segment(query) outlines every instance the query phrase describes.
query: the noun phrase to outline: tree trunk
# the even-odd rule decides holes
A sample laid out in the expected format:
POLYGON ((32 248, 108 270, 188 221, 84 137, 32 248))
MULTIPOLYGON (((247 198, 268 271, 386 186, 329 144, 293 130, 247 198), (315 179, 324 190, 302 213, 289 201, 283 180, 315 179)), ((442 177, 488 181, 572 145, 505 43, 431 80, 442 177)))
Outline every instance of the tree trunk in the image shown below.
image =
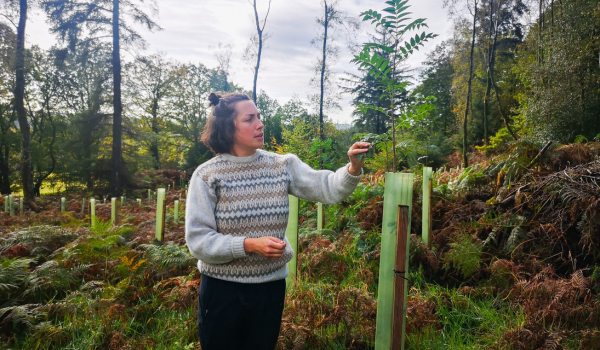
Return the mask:
MULTIPOLYGON (((50 156, 52 164, 49 170, 44 173, 42 173, 38 165, 38 175, 34 187, 34 192, 36 196, 41 196, 40 190, 44 180, 50 175, 52 174, 56 166, 56 160, 53 152, 53 148, 56 141, 56 127, 53 121, 49 106, 48 105, 48 100, 46 100, 46 110, 47 116, 52 128, 52 139, 50 145, 50 156)), ((40 129, 40 148, 42 141, 42 132, 40 129)))
POLYGON ((9 149, 8 144, 5 149, 0 144, 0 194, 11 194, 10 181, 10 171, 8 165, 8 158, 9 152, 8 154, 9 149))
POLYGON ((113 50, 112 54, 114 89, 113 106, 114 110, 112 130, 113 134, 112 157, 111 161, 112 165, 111 174, 111 190, 113 194, 119 194, 122 187, 122 112, 121 89, 121 74, 119 22, 119 0, 113 0, 113 50))
POLYGON ((467 97, 463 122, 463 166, 464 168, 468 167, 467 146, 467 128, 468 114, 469 108, 471 101, 471 91, 473 71, 474 41, 475 43, 476 29, 477 7, 477 1, 474 2, 475 5, 473 18, 474 18, 473 22, 472 41, 470 55, 469 75, 468 84, 467 97))
POLYGON ((20 16, 17 33, 16 62, 16 78, 14 98, 15 98, 15 105, 21 133, 22 148, 21 159, 21 175, 25 202, 29 203, 35 201, 34 195, 32 167, 31 162, 31 129, 28 121, 24 104, 25 79, 24 75, 25 59, 24 55, 25 31, 28 5, 26 0, 20 0, 20 16))
POLYGON ((543 62, 542 41, 543 37, 543 21, 544 23, 543 14, 543 0, 539 0, 539 16, 538 33, 538 37, 537 58, 537 62, 540 66, 543 62))
MULTIPOLYGON (((253 100, 256 105, 257 99, 257 80, 261 57, 262 51, 263 42, 263 38, 262 33, 263 35, 264 25, 262 29, 261 29, 256 6, 256 0, 254 0, 253 4, 255 15, 255 19, 256 23, 259 42, 258 52, 257 56, 257 60, 255 68, 253 83, 253 100)), ((266 16, 265 18, 265 25, 266 23, 266 16)), ((270 2, 269 7, 270 9, 270 2)), ((268 17, 268 12, 267 15, 268 17)))
POLYGON ((498 110, 507 130, 515 142, 517 138, 509 123, 508 118, 503 112, 502 107, 501 101, 499 97, 498 88, 496 84, 494 79, 495 57, 498 33, 497 27, 497 23, 495 23, 495 30, 492 47, 493 49, 491 53, 490 65, 489 72, 489 77, 492 86, 494 90, 498 107, 498 110))
MULTIPOLYGON (((491 45, 488 41, 488 46, 486 64, 487 77, 486 82, 486 90, 484 100, 483 120, 484 138, 484 145, 488 147, 488 128, 487 124, 488 120, 489 104, 489 100, 491 89, 490 69, 492 58, 492 53, 495 45, 491 45)), ((490 15, 489 38, 492 42, 492 33, 494 29, 493 23, 494 11, 494 1, 492 0, 490 3, 490 15)))
POLYGON ((155 92, 155 96, 152 107, 152 112, 151 129, 157 139, 151 139, 150 150, 151 154, 154 159, 154 169, 158 170, 161 168, 159 152, 158 145, 159 130, 158 125, 158 101, 160 98, 160 92, 158 87, 155 92))
POLYGON ((329 9, 326 1, 324 1, 325 10, 324 23, 324 32, 323 43, 322 62, 320 83, 320 95, 319 118, 319 128, 320 138, 322 141, 325 139, 324 132, 324 118, 323 114, 324 92, 324 81, 326 66, 326 54, 327 40, 329 20, 329 9))

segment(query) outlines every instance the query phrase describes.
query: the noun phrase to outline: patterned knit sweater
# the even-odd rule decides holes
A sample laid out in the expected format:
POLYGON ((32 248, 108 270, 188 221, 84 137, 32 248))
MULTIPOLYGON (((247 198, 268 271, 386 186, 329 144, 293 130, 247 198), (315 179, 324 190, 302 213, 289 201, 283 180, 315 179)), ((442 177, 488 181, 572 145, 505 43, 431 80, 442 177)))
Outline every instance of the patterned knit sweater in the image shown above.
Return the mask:
POLYGON ((361 177, 351 175, 345 166, 334 172, 326 170, 315 171, 297 157, 291 154, 283 155, 257 150, 256 154, 246 157, 238 157, 227 154, 222 154, 199 166, 193 174, 187 196, 186 207, 185 236, 188 247, 193 256, 199 259, 198 266, 201 273, 219 279, 244 283, 261 283, 285 278, 288 274, 287 262, 291 260, 294 253, 285 235, 289 211, 288 193, 308 201, 318 201, 332 204, 341 202, 354 191, 361 177), (258 238, 264 236, 276 237, 286 242, 286 247, 282 256, 276 260, 270 260, 254 253, 246 254, 243 241, 247 238, 258 238))

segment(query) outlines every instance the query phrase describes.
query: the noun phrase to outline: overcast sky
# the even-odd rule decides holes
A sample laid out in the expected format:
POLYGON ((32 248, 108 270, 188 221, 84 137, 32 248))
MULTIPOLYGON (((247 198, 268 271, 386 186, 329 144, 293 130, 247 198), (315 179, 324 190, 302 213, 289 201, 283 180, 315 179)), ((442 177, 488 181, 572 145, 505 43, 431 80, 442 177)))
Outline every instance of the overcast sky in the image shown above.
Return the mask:
MULTIPOLYGON (((256 33, 253 8, 247 0, 205 0, 201 1, 179 0, 158 1, 159 12, 155 20, 164 30, 153 33, 141 31, 149 46, 146 53, 164 52, 169 57, 181 62, 202 63, 209 67, 217 67, 217 62, 214 53, 219 43, 232 45, 232 51, 230 71, 232 81, 248 90, 252 90, 253 72, 242 59, 243 51, 252 35, 256 33)), ((268 95, 277 99, 282 104, 295 96, 305 99, 308 94, 317 92, 308 85, 313 74, 310 67, 320 54, 319 49, 310 45, 310 41, 318 35, 315 18, 322 13, 321 0, 272 0, 271 7, 265 30, 270 36, 263 51, 257 89, 266 91, 268 95)), ((440 36, 425 44, 426 47, 409 58, 408 63, 411 68, 419 68, 427 55, 436 45, 450 36, 451 25, 441 0, 410 0, 412 19, 426 18, 429 31, 440 36)), ((44 14, 37 10, 32 13, 27 24, 27 46, 36 45, 46 49, 57 42, 50 32, 44 14)), ((383 0, 340 0, 340 9, 357 18, 361 12, 371 9, 379 11, 386 7, 383 0)), ((352 123, 350 97, 345 95, 341 102, 343 110, 328 113, 335 123, 352 123)), ((331 69, 341 77, 344 72, 356 72, 355 66, 349 62, 353 58, 348 51, 342 50, 337 63, 331 69)), ((363 22, 358 39, 359 44, 367 40, 367 33, 374 32, 370 22, 363 22)), ((257 0, 259 16, 264 17, 269 0, 257 0)), ((132 53, 122 52, 123 59, 131 60, 132 53)))

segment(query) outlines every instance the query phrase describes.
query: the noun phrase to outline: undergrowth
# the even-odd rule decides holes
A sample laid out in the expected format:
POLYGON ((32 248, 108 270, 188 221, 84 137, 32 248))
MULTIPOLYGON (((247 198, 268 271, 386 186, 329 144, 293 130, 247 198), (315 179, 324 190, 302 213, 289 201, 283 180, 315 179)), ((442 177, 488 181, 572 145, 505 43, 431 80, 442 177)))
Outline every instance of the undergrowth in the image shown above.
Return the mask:
MULTIPOLYGON (((600 342, 600 255, 597 248, 600 237, 600 166, 597 145, 591 143, 553 147, 531 165, 541 146, 527 143, 506 145, 507 152, 465 169, 439 169, 434 173, 432 248, 421 242, 421 176, 416 172, 410 245, 406 334, 406 349, 598 349, 600 342)), ((99 203, 95 222, 76 210, 81 200, 72 195, 67 204, 69 213, 33 213, 30 220, 0 214, 2 236, 0 240, 0 348, 14 349, 200 349, 196 331, 197 294, 201 278, 183 240, 183 224, 167 223, 167 241, 161 244, 152 241, 154 203, 144 200, 140 207, 131 199, 116 226, 110 220, 109 206, 99 203)), ((325 205, 325 227, 317 231, 317 204, 301 201, 297 281, 288 287, 278 349, 373 349, 375 340, 384 184, 384 173, 367 174, 354 193, 339 205, 325 205)), ((181 196, 181 190, 168 193, 169 203, 181 196)), ((48 207, 58 203, 58 198, 43 198, 48 207)))

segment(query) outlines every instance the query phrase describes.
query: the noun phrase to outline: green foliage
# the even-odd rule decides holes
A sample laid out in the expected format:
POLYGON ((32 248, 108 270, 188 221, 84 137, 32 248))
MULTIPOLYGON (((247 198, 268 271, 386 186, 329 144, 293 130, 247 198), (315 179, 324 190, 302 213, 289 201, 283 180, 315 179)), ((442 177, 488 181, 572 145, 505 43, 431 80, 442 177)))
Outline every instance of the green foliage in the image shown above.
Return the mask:
POLYGON ((552 22, 552 35, 543 36, 543 43, 538 43, 537 28, 533 29, 527 39, 527 50, 519 54, 519 60, 516 69, 521 78, 524 89, 518 96, 520 104, 520 112, 524 118, 523 123, 528 134, 540 141, 551 140, 561 143, 572 142, 579 134, 590 140, 600 131, 600 123, 597 112, 600 108, 600 68, 595 58, 600 46, 600 40, 596 35, 598 19, 600 15, 596 2, 590 1, 583 2, 573 1, 566 1, 556 8, 554 17, 545 19, 544 27, 552 22), (537 48, 541 44, 543 48, 542 57, 538 60, 537 48))
POLYGON ((522 310, 508 307, 508 303, 489 298, 481 298, 463 293, 460 289, 450 289, 431 284, 427 284, 422 288, 422 292, 412 297, 416 307, 413 315, 420 318, 424 316, 425 310, 417 310, 424 303, 430 303, 435 305, 435 316, 433 321, 422 325, 418 323, 417 329, 411 329, 406 338, 406 349, 423 350, 468 349, 492 347, 497 344, 498 339, 509 330, 520 326, 524 319, 524 314, 522 310))
POLYGON ((0 261, 0 290, 2 297, 0 297, 0 305, 2 305, 13 298, 20 292, 26 283, 26 279, 29 275, 29 268, 30 264, 35 263, 34 259, 17 258, 11 259, 2 258, 0 261))
POLYGON ((282 133, 283 143, 274 146, 277 153, 282 154, 292 153, 296 155, 304 162, 316 169, 320 168, 321 160, 326 168, 336 169, 344 165, 348 162, 348 157, 345 151, 350 147, 350 143, 349 132, 338 130, 334 124, 327 120, 325 121, 324 128, 325 140, 321 141, 319 136, 317 116, 302 113, 301 109, 294 112, 295 106, 288 106, 291 119, 290 120, 291 125, 285 128, 282 133), (328 152, 321 152, 322 147, 328 152))
POLYGON ((96 263, 100 262, 106 265, 108 261, 113 260, 125 254, 129 249, 126 245, 126 237, 132 233, 132 228, 125 226, 113 226, 111 221, 103 222, 99 217, 93 217, 90 229, 90 234, 85 241, 69 245, 59 251, 55 252, 54 257, 74 263, 96 263))
POLYGON ((369 148, 369 152, 361 154, 357 157, 359 161, 364 158, 368 158, 373 156, 372 151, 374 148, 378 148, 380 143, 384 143, 388 141, 389 134, 387 133, 381 134, 379 135, 371 133, 361 133, 357 134, 353 137, 353 141, 357 139, 361 142, 368 142, 372 144, 369 148))
POLYGON ((64 293, 74 288, 77 289, 82 281, 81 277, 90 264, 80 264, 69 268, 54 260, 50 260, 35 268, 25 281, 26 288, 23 294, 23 298, 36 300, 42 302, 55 297, 56 295, 64 293))
POLYGON ((583 135, 578 135, 573 142, 573 143, 577 144, 578 143, 587 143, 588 141, 588 139, 583 135))
POLYGON ((310 149, 311 160, 310 164, 312 168, 317 169, 321 168, 321 163, 323 169, 332 169, 331 163, 329 165, 330 160, 327 152, 332 150, 332 139, 321 140, 320 138, 313 138, 312 143, 310 149))
MULTIPOLYGON (((360 69, 369 71, 369 75, 374 77, 375 81, 380 80, 379 88, 383 91, 380 98, 389 101, 389 107, 384 107, 379 104, 359 104, 358 109, 365 113, 369 110, 375 111, 387 116, 391 119, 392 126, 394 127, 398 93, 406 93, 407 81, 401 81, 397 73, 397 63, 405 59, 428 40, 436 37, 436 35, 423 32, 412 37, 407 41, 404 37, 410 31, 426 27, 425 19, 418 19, 405 23, 408 19, 408 0, 391 0, 384 3, 389 6, 383 10, 387 14, 383 14, 373 10, 369 10, 362 13, 363 21, 369 21, 391 37, 391 45, 373 42, 364 44, 361 52, 353 58, 352 62, 358 65, 360 69)), ((399 125, 403 128, 412 123, 409 119, 408 111, 405 111, 400 120, 399 125)), ((392 130, 391 140, 395 144, 395 130, 392 130)), ((396 165, 396 159, 394 154, 393 164, 396 165)))
POLYGON ((10 324, 15 331, 22 332, 28 330, 38 323, 46 317, 46 313, 41 309, 40 304, 24 304, 26 305, 11 306, 0 309, 0 318, 11 320, 10 324))
POLYGON ((475 164, 471 166, 464 169, 461 173, 454 181, 449 184, 452 190, 455 194, 459 193, 464 195, 472 190, 476 187, 486 183, 488 183, 489 179, 487 175, 484 171, 486 169, 481 168, 479 164, 475 164))
POLYGON ((479 269, 481 264, 482 244, 479 242, 474 242, 472 237, 469 235, 462 235, 457 238, 456 242, 450 244, 451 249, 446 254, 444 257, 446 268, 451 266, 460 271, 464 278, 467 278, 479 269))
POLYGON ((146 244, 141 244, 136 248, 145 252, 145 257, 149 266, 146 270, 155 271, 167 270, 184 271, 196 265, 197 259, 192 256, 189 252, 186 245, 181 246, 170 242, 164 245, 146 244))
POLYGON ((508 130, 505 128, 501 128, 494 136, 490 137, 488 146, 475 146, 477 150, 485 153, 486 155, 499 154, 507 151, 511 140, 508 130))
POLYGON ((21 231, 10 232, 0 239, 0 254, 15 246, 20 245, 26 246, 29 254, 33 256, 48 255, 58 249, 75 240, 78 236, 77 234, 64 228, 56 226, 50 226, 45 225, 41 226, 34 226, 21 231))

